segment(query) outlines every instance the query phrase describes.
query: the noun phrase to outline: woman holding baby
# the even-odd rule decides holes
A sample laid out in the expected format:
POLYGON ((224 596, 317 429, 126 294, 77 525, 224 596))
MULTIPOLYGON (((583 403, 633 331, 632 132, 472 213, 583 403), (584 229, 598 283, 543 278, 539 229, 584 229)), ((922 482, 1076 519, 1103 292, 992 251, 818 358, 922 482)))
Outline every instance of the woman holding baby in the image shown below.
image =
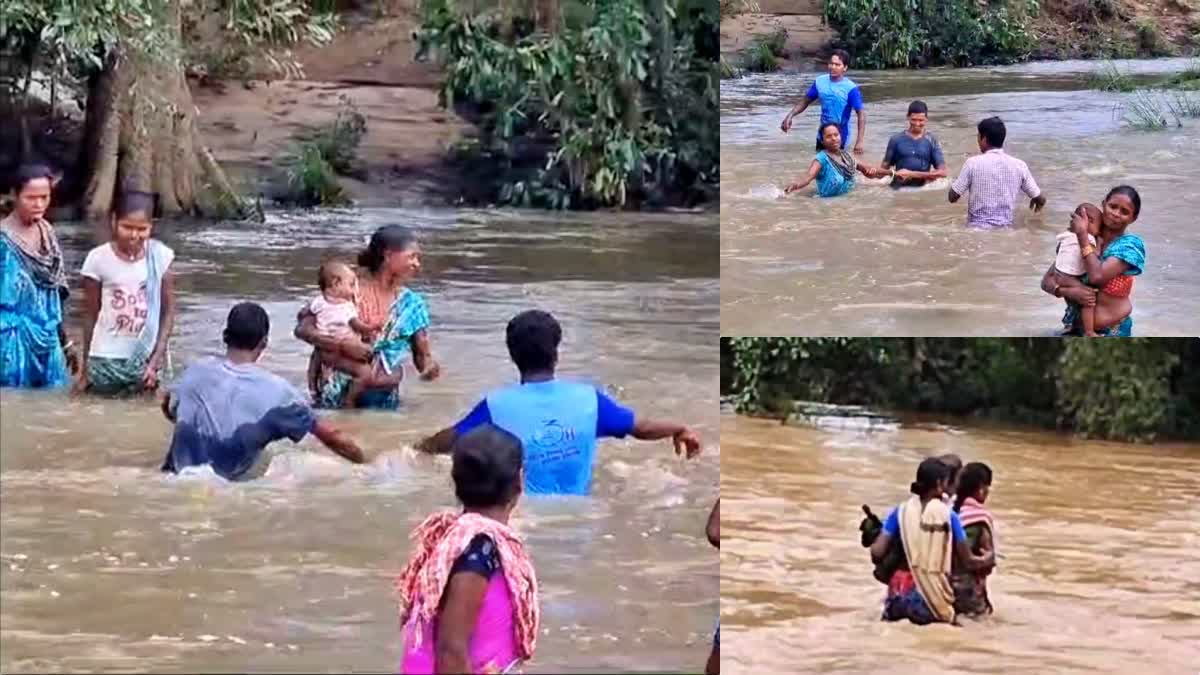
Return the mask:
POLYGON ((337 369, 340 359, 349 359, 379 371, 377 381, 387 381, 383 375, 402 373, 404 359, 411 354, 413 365, 423 380, 432 380, 438 378, 440 367, 433 357, 427 331, 431 322, 424 297, 406 286, 419 273, 421 250, 416 238, 408 229, 398 225, 388 225, 375 230, 367 247, 359 256, 358 291, 354 301, 357 323, 367 327, 363 336, 339 337, 318 328, 318 317, 307 306, 299 313, 295 336, 320 351, 313 397, 319 407, 348 407, 394 409, 399 407, 399 387, 367 389, 360 394, 353 374, 337 369), (352 390, 357 396, 357 400, 349 400, 352 390))
POLYGON ((1131 294, 1135 277, 1141 274, 1145 266, 1145 246, 1139 235, 1126 232, 1128 227, 1137 220, 1141 205, 1140 196, 1133 187, 1122 185, 1112 188, 1100 206, 1098 214, 1082 205, 1074 213, 1069 231, 1075 238, 1060 239, 1059 254, 1068 247, 1079 250, 1073 265, 1065 265, 1060 256, 1044 275, 1041 287, 1045 292, 1067 300, 1067 310, 1063 318, 1064 327, 1070 335, 1086 334, 1083 318, 1085 312, 1094 310, 1094 335, 1131 337, 1133 323, 1131 294))

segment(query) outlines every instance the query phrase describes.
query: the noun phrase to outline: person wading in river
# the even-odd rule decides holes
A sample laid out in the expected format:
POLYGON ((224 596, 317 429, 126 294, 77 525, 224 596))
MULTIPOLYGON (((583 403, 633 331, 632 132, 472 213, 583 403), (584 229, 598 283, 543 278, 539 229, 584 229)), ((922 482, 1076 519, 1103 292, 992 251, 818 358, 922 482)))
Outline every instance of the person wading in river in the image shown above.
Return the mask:
POLYGON ((525 491, 531 494, 566 494, 585 495, 589 493, 595 457, 596 440, 605 437, 623 438, 628 435, 640 440, 673 439, 676 453, 692 458, 699 453, 700 443, 695 434, 684 425, 641 418, 591 385, 558 380, 555 373, 562 334, 561 327, 551 314, 537 310, 528 310, 517 315, 507 324, 506 341, 509 353, 520 374, 520 384, 491 392, 454 426, 442 430, 420 442, 416 448, 429 453, 448 453, 456 438, 483 424, 493 424, 520 437, 525 451, 525 491))
POLYGON ((891 185, 893 188, 921 186, 930 181, 946 177, 948 173, 940 144, 934 136, 926 131, 928 112, 926 104, 922 101, 912 101, 907 111, 908 129, 892 136, 889 140, 881 165, 882 169, 891 171, 893 178, 891 185))
POLYGON ((891 511, 884 522, 882 530, 870 547, 871 559, 878 563, 884 559, 894 540, 899 539, 904 556, 896 556, 897 568, 889 571, 887 592, 882 619, 888 621, 908 620, 918 625, 955 621, 954 596, 949 577, 952 569, 952 557, 956 553, 965 570, 982 571, 994 567, 994 554, 975 555, 970 549, 959 517, 942 498, 948 489, 949 469, 938 458, 927 458, 919 465, 915 481, 910 486, 912 494, 909 500, 891 511))
POLYGON ((74 370, 77 355, 63 328, 63 304, 68 295, 68 285, 61 249, 53 228, 44 216, 50 204, 53 181, 51 169, 40 164, 19 167, 15 181, 16 199, 14 211, 0 222, 0 387, 46 388, 63 386, 69 383, 69 367, 74 370))
MULTIPOLYGON (((973 462, 966 465, 961 474, 954 510, 958 513, 966 535, 967 543, 973 554, 986 557, 995 553, 996 546, 995 526, 992 514, 983 506, 989 495, 992 482, 992 471, 986 464, 973 462)), ((993 609, 987 590, 987 578, 993 569, 970 571, 959 560, 955 560, 951 580, 954 591, 956 612, 970 616, 993 613, 993 609)))
POLYGON ((227 348, 224 358, 211 358, 190 366, 161 400, 163 415, 176 425, 162 471, 177 472, 189 466, 210 465, 215 472, 229 481, 256 476, 263 465, 256 466, 266 445, 285 437, 297 443, 310 433, 337 454, 354 463, 364 463, 363 451, 355 441, 329 423, 318 418, 299 392, 284 380, 257 365, 267 346, 270 319, 262 306, 246 302, 234 306, 229 314, 223 338, 227 348))
MULTIPOLYGON (((711 510, 706 529, 706 535, 711 545, 720 549, 720 512, 719 508, 720 502, 719 497, 711 510)), ((706 664, 705 675, 719 675, 720 670, 719 641, 719 615, 717 625, 714 635, 712 648, 706 664)))
POLYGON ((987 229, 1010 227, 1013 223, 1013 215, 1018 193, 1023 192, 1031 198, 1030 207, 1036 214, 1045 206, 1046 200, 1025 162, 1006 154, 1003 149, 1006 136, 1006 127, 1000 117, 990 117, 978 123, 978 145, 982 154, 969 158, 949 190, 949 203, 956 203, 964 194, 968 194, 968 226, 987 229))
POLYGON ((151 236, 154 194, 125 190, 117 197, 111 217, 112 241, 96 247, 87 254, 81 270, 84 291, 83 352, 80 371, 73 388, 76 393, 88 392, 105 395, 137 394, 156 390, 161 379, 169 374, 169 341, 175 318, 174 275, 170 268, 175 256, 173 250, 151 236))
POLYGON ((805 98, 792 108, 781 123, 781 129, 785 134, 789 132, 794 117, 804 112, 813 101, 820 100, 821 112, 820 123, 814 149, 819 152, 823 149, 822 128, 827 124, 832 123, 838 125, 843 147, 850 147, 850 114, 853 109, 857 116, 857 134, 852 154, 862 156, 865 137, 866 117, 861 91, 855 83, 845 76, 850 64, 849 52, 839 49, 834 50, 828 62, 828 74, 818 76, 806 93, 805 98))
POLYGON ((452 476, 456 495, 463 506, 461 513, 447 511, 429 515, 413 533, 413 555, 395 583, 401 602, 400 620, 403 636, 401 673, 512 673, 535 654, 540 615, 536 572, 521 537, 509 526, 509 519, 522 493, 523 450, 518 438, 492 425, 481 425, 455 440, 452 455, 452 476))
POLYGON ((1100 235, 1101 247, 1091 246, 1088 241, 1089 231, 1086 217, 1076 214, 1072 221, 1072 232, 1076 235, 1081 251, 1086 276, 1080 279, 1057 278, 1053 263, 1044 275, 1041 288, 1046 292, 1067 300, 1067 310, 1063 318, 1063 324, 1069 335, 1082 335, 1082 320, 1079 309, 1081 305, 1090 306, 1097 304, 1097 293, 1104 293, 1120 304, 1117 316, 1125 316, 1119 323, 1097 331, 1098 335, 1108 337, 1131 337, 1133 328, 1132 299, 1133 278, 1141 274, 1146 264, 1146 251, 1144 242, 1138 235, 1127 232, 1128 227, 1139 217, 1141 202, 1138 192, 1132 186, 1122 185, 1111 189, 1102 205, 1102 219, 1100 235))

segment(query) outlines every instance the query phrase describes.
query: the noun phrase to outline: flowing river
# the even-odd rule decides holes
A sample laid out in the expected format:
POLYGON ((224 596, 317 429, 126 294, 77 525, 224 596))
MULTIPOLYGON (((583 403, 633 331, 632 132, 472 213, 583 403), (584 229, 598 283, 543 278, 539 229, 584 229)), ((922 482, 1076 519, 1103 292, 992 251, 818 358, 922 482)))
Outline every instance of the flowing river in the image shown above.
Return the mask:
MULTIPOLYGON (((704 537, 704 526, 719 486, 717 223, 712 215, 549 215, 500 211, 382 211, 272 215, 267 226, 159 224, 157 235, 175 248, 179 312, 172 344, 176 368, 221 349, 221 329, 231 304, 244 299, 263 303, 272 317, 271 343, 262 363, 303 389, 308 351, 290 335, 299 304, 316 292, 316 268, 327 254, 351 260, 376 227, 393 221, 413 226, 422 235, 425 268, 413 287, 426 294, 433 316, 432 343, 444 371, 438 383, 408 382, 401 413, 335 412, 330 416, 357 436, 375 460, 360 468, 343 462, 311 440, 279 444, 264 478, 232 485, 208 473, 174 478, 158 472, 171 430, 154 403, 82 399, 59 393, 4 391, 0 433, 0 592, 0 670, 7 672, 124 671, 170 672, 317 671, 396 672, 400 655, 398 612, 391 582, 409 555, 408 535, 424 516, 455 504, 447 459, 415 456, 410 444, 463 415, 486 389, 516 380, 503 340, 506 320, 522 309, 537 307, 554 312, 563 325, 562 374, 593 379, 641 414, 691 423, 705 442, 705 453, 690 463, 675 457, 668 442, 606 441, 600 447, 592 497, 522 499, 513 523, 525 534, 540 578, 543 618, 537 653, 527 672, 700 669, 707 657, 719 598, 718 555, 704 537)), ((80 224, 58 226, 72 271, 98 236, 80 224)))
POLYGON ((810 427, 782 426, 779 421, 721 416, 723 515, 721 582, 725 674, 777 672, 1062 673, 1195 673, 1200 627, 1200 445, 1145 446, 1078 440, 1057 434, 975 426, 959 427, 918 420, 897 423, 829 417, 810 427), (983 460, 995 471, 988 505, 997 520, 999 564, 988 585, 996 614, 982 620, 963 620, 963 627, 881 622, 880 615, 885 588, 873 578, 869 555, 859 542, 860 505, 868 504, 881 518, 905 497, 921 458, 955 452, 966 462, 983 460))
MULTIPOLYGON (((1132 96, 1088 90, 1087 79, 1099 66, 1097 62, 1071 61, 988 68, 850 72, 868 104, 864 162, 878 165, 890 135, 904 131, 906 106, 916 98, 929 104, 929 129, 942 144, 951 178, 916 189, 894 191, 883 182, 863 179, 850 195, 831 199, 813 198, 811 187, 784 198, 781 189, 805 173, 812 160, 820 107, 814 105, 796 120, 786 137, 778 127, 789 108, 803 96, 815 74, 777 73, 721 82, 722 205, 721 288, 722 332, 728 335, 989 335, 1050 335, 1059 325, 1064 302, 1040 291, 1040 278, 1053 261, 1056 234, 1066 229, 1072 209, 1083 200, 1099 204, 1111 187, 1127 182, 1140 190, 1143 206, 1140 218, 1129 227, 1147 243, 1147 265, 1133 292, 1135 336, 1200 336, 1200 287, 1196 275, 1200 236, 1195 214, 1200 211, 1200 121, 1188 119, 1180 130, 1136 131, 1123 126, 1116 108, 1132 96), (994 114, 1007 124, 1006 151, 1027 162, 1049 202, 1042 214, 1032 215, 1026 199, 1018 204, 1015 227, 1005 232, 966 229, 966 203, 947 204, 946 191, 968 156, 978 153, 976 123, 994 114)), ((1116 61, 1118 69, 1141 79, 1185 69, 1188 60, 1116 61)))

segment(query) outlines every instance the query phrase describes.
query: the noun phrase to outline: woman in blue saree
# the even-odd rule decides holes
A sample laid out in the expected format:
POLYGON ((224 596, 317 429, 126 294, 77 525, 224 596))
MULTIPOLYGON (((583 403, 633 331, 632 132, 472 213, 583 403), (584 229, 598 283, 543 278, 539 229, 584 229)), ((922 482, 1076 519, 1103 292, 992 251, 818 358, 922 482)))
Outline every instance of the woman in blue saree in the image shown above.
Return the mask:
POLYGON ((849 192, 854 186, 857 173, 861 172, 869 178, 876 178, 895 173, 864 164, 843 148, 838 125, 834 123, 827 123, 821 127, 822 148, 817 154, 804 178, 785 187, 785 195, 802 189, 814 181, 817 183, 816 195, 820 197, 835 197, 849 192))
MULTIPOLYGON (((405 358, 410 356, 414 366, 423 380, 434 380, 440 373, 440 367, 433 357, 428 336, 430 321, 427 305, 423 297, 406 286, 420 270, 420 248, 414 234, 400 225, 388 225, 377 230, 372 236, 368 248, 359 255, 360 289, 357 305, 359 320, 368 325, 381 325, 382 329, 372 344, 355 341, 338 341, 319 334, 312 313, 300 312, 295 333, 297 338, 319 349, 338 352, 354 360, 368 362, 378 354, 390 373, 403 368, 405 358)), ((316 406, 330 408, 343 408, 351 379, 348 374, 322 366, 313 394, 316 406)), ((400 403, 398 388, 385 391, 366 391, 355 403, 354 407, 396 410, 400 403)))
POLYGON ((1139 193, 1132 186, 1122 185, 1111 189, 1102 205, 1101 247, 1090 246, 1087 237, 1086 219, 1078 216, 1072 223, 1072 229, 1081 243, 1081 250, 1088 254, 1083 257, 1086 273, 1081 283, 1057 284, 1053 264, 1044 276, 1041 287, 1045 292, 1067 300, 1067 308, 1063 318, 1064 334, 1076 336, 1083 335, 1079 307, 1095 305, 1097 293, 1104 293, 1123 300, 1127 307, 1127 314, 1121 322, 1096 333, 1106 337, 1131 337, 1133 328, 1131 292, 1134 278, 1142 274, 1146 261, 1145 244, 1139 236, 1127 232, 1128 227, 1137 220, 1141 205, 1139 193))
POLYGON ((61 249, 51 225, 43 218, 49 206, 52 186, 52 174, 47 166, 25 166, 19 169, 15 185, 17 198, 14 211, 0 222, 0 387, 45 388, 60 387, 69 384, 69 365, 73 367, 76 357, 63 328, 63 303, 68 295, 68 285, 61 249))

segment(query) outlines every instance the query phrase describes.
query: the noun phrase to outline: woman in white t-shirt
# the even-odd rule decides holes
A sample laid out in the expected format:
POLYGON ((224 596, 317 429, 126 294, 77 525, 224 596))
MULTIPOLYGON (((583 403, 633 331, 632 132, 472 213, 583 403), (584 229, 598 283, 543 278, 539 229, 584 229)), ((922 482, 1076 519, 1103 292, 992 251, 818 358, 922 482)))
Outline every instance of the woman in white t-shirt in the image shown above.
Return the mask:
POLYGON ((75 393, 135 394, 156 389, 167 361, 169 335, 173 327, 175 306, 172 274, 169 269, 175 253, 161 242, 151 238, 154 197, 149 193, 128 191, 119 195, 111 222, 112 241, 90 250, 82 267, 85 310, 82 366, 74 388, 75 393))

